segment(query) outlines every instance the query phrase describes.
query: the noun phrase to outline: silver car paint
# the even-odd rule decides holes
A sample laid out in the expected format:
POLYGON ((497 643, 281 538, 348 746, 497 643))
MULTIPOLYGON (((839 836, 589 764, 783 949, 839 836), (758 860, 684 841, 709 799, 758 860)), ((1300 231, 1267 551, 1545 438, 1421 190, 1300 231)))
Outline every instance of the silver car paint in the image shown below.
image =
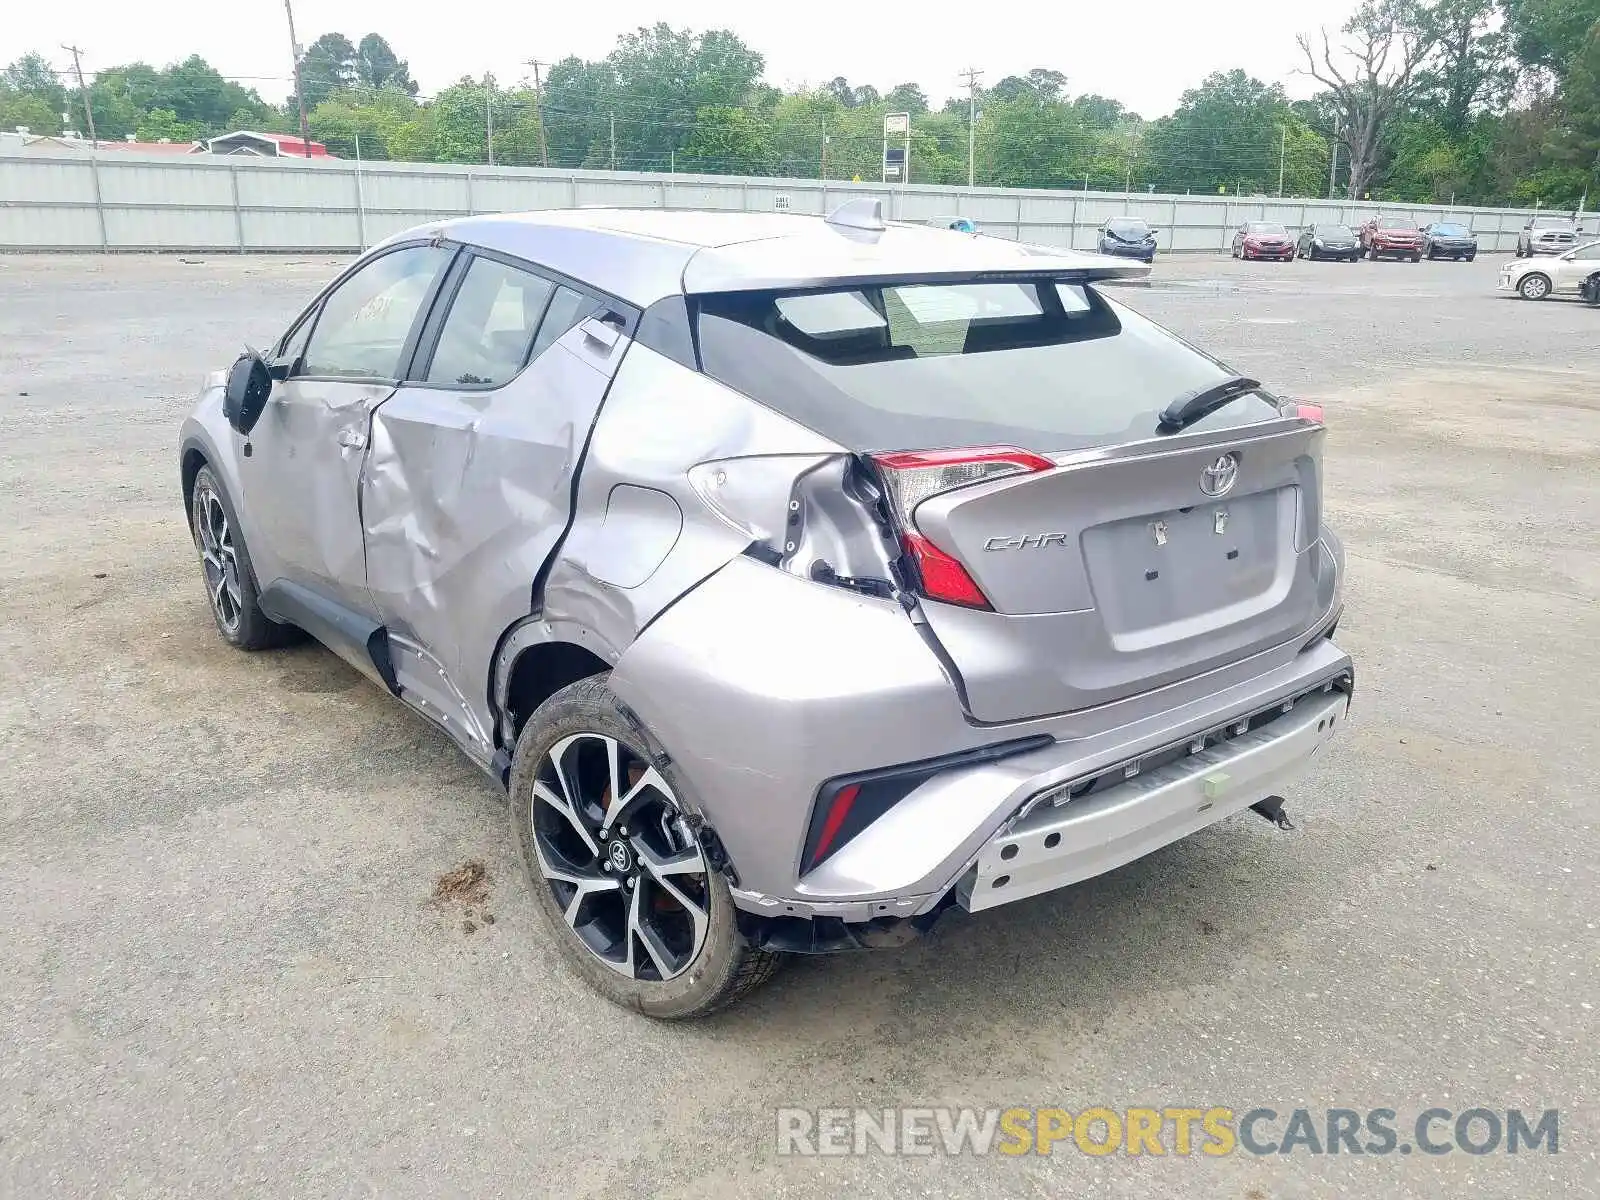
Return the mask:
MULTIPOLYGON (((1349 660, 1313 630, 1338 615, 1336 572, 1317 570, 1316 607, 1297 636, 1129 696, 1052 717, 987 726, 973 719, 920 622, 943 621, 957 639, 962 610, 883 599, 809 581, 819 561, 843 576, 886 578, 891 548, 838 489, 849 458, 842 447, 624 336, 606 344, 579 325, 505 387, 483 393, 405 386, 386 401, 377 387, 326 401, 341 430, 368 426, 362 450, 327 439, 338 461, 298 496, 255 482, 220 408, 220 380, 212 379, 180 437, 185 451, 205 454, 235 500, 261 583, 293 571, 335 590, 342 603, 378 614, 388 627, 405 700, 441 724, 481 763, 511 735, 503 701, 519 653, 552 640, 584 646, 615 667, 611 685, 670 753, 686 799, 716 826, 740 875, 739 902, 754 909, 874 915, 915 910, 936 897, 1033 788, 1320 679, 1349 671, 1349 660), (799 856, 816 786, 834 775, 934 757, 1036 732, 1059 739, 1047 753, 940 778, 802 879, 799 856), (971 820, 931 830, 919 823, 921 805, 963 779, 972 790, 971 820), (330 519, 305 526, 310 552, 273 544, 277 507, 309 505, 330 519), (365 577, 353 571, 350 520, 364 535, 365 577), (743 554, 760 542, 778 569, 743 554), (881 853, 885 838, 905 841, 898 853, 881 853), (738 503, 719 505, 719 488, 738 493, 738 503)), ((803 218, 731 218, 729 241, 713 248, 671 238, 708 222, 590 212, 469 219, 410 232, 481 242, 643 304, 689 287, 760 286, 909 273, 1074 269, 1095 277, 1143 274, 1143 266, 930 230, 891 227, 874 243, 803 218)), ((1000 688, 1017 650, 977 630, 962 666, 969 688, 1000 688)), ((1326 534, 1307 551, 1335 561, 1336 546, 1326 534)))
POLYGON ((1076 271, 1088 278, 1143 278, 1151 268, 1141 263, 911 225, 893 224, 877 234, 841 229, 803 215, 586 209, 486 215, 453 219, 399 233, 369 253, 421 236, 448 238, 494 248, 572 277, 643 308, 669 296, 728 290, 813 286, 836 280, 884 275, 903 277, 1007 270, 1076 271))
POLYGON ((1149 687, 1281 644, 1305 628, 1330 603, 1334 573, 1316 549, 1320 487, 1313 447, 1322 441, 1321 428, 1296 422, 1275 422, 1177 445, 1164 439, 1126 444, 1118 457, 1084 456, 1064 462, 1055 472, 1006 478, 937 496, 920 505, 915 516, 924 535, 966 563, 996 612, 925 604, 930 625, 963 674, 973 717, 989 723, 1097 705, 1142 683, 1149 687), (1226 497, 1207 502, 1195 485, 1220 446, 1232 447, 1240 462, 1237 482, 1226 497), (994 535, 1065 533, 1065 537, 1034 548, 991 551, 994 535), (1171 538, 1158 542, 1143 515, 1153 510, 1173 510, 1171 538), (1056 525, 1047 531, 1036 527, 1041 510, 1053 514, 1056 525), (1214 514, 1229 520, 1220 534, 1211 532, 1214 514), (1293 545, 1294 558, 1279 556, 1278 545, 1293 545), (1177 522, 1195 527, 1180 537, 1177 522))
POLYGON ((1032 792, 1119 761, 1135 749, 1178 740, 1229 716, 1349 672, 1350 660, 1327 638, 1258 655, 1161 689, 1087 711, 985 729, 967 720, 945 675, 896 604, 814 586, 741 557, 731 562, 658 619, 619 660, 610 685, 671 751, 679 781, 715 823, 751 903, 777 896, 799 911, 830 911, 828 904, 854 906, 896 895, 926 896, 951 883, 966 861, 1032 792), (812 793, 830 777, 892 764, 907 763, 1043 732, 1058 744, 1021 757, 947 773, 901 803, 802 879, 799 861, 812 793), (937 798, 945 786, 960 788, 967 817, 953 823, 937 798), (932 822, 922 804, 936 805, 945 817, 932 822))
POLYGON ((697 465, 737 459, 763 463, 771 479, 771 537, 779 537, 787 526, 789 493, 798 474, 844 452, 838 445, 643 346, 633 346, 623 362, 586 457, 580 478, 576 519, 551 570, 543 598, 543 619, 589 630, 588 646, 613 662, 658 613, 750 545, 757 531, 737 529, 718 517, 697 491, 690 473, 697 465), (627 510, 645 504, 652 518, 642 525, 627 510), (656 499, 641 499, 641 489, 656 499))
POLYGON ((368 548, 368 585, 385 625, 404 639, 395 669, 408 670, 419 699, 488 749, 494 724, 487 686, 498 633, 529 613, 533 584, 568 522, 574 473, 617 362, 627 350, 626 338, 606 346, 580 325, 570 330, 505 386, 490 390, 458 390, 446 387, 404 385, 374 416, 372 444, 361 493, 368 548))

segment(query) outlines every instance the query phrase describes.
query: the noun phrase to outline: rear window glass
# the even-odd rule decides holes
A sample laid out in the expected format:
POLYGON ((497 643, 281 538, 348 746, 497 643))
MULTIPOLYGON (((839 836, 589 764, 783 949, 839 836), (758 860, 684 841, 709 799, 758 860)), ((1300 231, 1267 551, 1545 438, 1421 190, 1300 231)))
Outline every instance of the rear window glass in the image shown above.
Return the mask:
POLYGON ((1261 235, 1276 235, 1281 236, 1286 235, 1287 231, 1283 225, 1274 223, 1251 223, 1246 226, 1246 232, 1261 235))
POLYGON ((1464 225, 1449 223, 1439 223, 1432 228, 1434 233, 1443 236, 1466 237, 1470 233, 1464 225))
MULTIPOLYGON (((1180 394, 1215 384, 1231 374, 1225 367, 1089 286, 1051 280, 887 285, 799 293, 751 292, 701 297, 697 328, 702 367, 707 374, 854 450, 923 449, 1009 443, 1042 452, 1070 450, 1155 434, 1158 413, 1180 394)), ((1212 414, 1190 428, 1235 426, 1276 416, 1276 407, 1260 396, 1248 396, 1212 414)))
POLYGON ((1340 225, 1320 225, 1313 228, 1319 236, 1330 237, 1354 237, 1353 231, 1348 226, 1340 225))

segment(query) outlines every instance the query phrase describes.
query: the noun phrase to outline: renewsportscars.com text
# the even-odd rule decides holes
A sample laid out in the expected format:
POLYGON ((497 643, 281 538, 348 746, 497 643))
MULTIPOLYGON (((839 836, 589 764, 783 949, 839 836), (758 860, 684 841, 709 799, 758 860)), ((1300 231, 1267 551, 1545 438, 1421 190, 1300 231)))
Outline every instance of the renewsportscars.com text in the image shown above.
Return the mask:
POLYGON ((776 1150, 779 1155, 1046 1155, 1060 1152, 1090 1155, 1225 1156, 1242 1152, 1255 1155, 1410 1155, 1559 1153, 1559 1110, 1475 1107, 1457 1111, 1433 1106, 1404 1117, 1392 1108, 1275 1109, 1268 1107, 1132 1107, 1121 1109, 1097 1106, 1074 1112, 1060 1108, 781 1108, 776 1111, 776 1150))

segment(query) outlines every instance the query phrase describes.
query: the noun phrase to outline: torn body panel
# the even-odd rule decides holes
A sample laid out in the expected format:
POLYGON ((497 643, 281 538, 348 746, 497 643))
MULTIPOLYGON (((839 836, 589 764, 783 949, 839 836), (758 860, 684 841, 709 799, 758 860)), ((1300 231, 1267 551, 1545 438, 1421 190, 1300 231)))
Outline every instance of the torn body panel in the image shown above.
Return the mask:
MULTIPOLYGON (((581 644, 613 663, 661 611, 756 542, 778 557, 789 543, 797 478, 825 463, 848 461, 842 447, 639 344, 634 346, 621 366, 597 424, 579 478, 573 523, 550 569, 539 603, 539 621, 517 631, 517 649, 583 632, 581 644), (716 502, 723 489, 740 492, 731 503, 716 502)), ((515 658, 501 655, 495 694, 502 701, 515 658)))
POLYGON ((566 334, 505 386, 489 390, 406 385, 376 413, 362 491, 362 517, 366 532, 367 584, 382 619, 395 638, 397 672, 422 709, 482 747, 492 744, 493 716, 487 684, 498 635, 530 611, 532 590, 567 525, 578 464, 626 339, 604 347, 578 327, 566 334))

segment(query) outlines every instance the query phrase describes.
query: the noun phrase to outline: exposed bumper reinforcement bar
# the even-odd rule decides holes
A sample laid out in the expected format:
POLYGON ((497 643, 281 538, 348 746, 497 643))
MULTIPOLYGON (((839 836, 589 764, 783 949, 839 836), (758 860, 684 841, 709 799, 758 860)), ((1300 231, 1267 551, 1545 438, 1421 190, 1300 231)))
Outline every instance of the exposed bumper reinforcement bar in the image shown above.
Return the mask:
POLYGON ((1272 723, 1115 785, 1071 800, 1061 806, 1041 805, 991 839, 957 883, 957 901, 968 911, 979 911, 1046 892, 1102 874, 1175 841, 1281 791, 1301 774, 1347 714, 1350 697, 1344 690, 1309 695, 1272 723))

